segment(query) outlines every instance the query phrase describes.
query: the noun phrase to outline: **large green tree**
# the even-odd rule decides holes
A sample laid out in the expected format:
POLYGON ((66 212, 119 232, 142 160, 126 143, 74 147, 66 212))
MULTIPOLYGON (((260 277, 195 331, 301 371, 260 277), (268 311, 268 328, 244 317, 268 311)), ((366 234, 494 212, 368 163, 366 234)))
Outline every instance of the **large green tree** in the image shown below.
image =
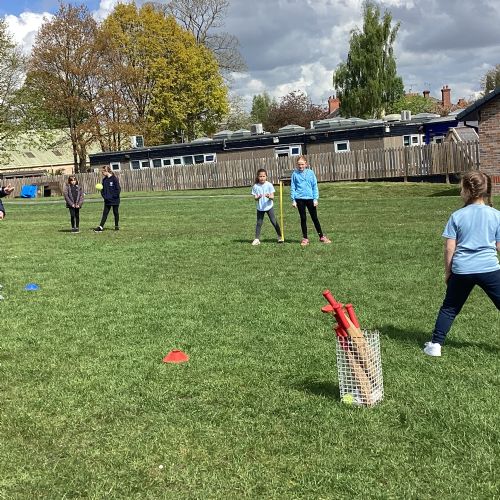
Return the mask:
POLYGON ((212 133, 220 119, 228 112, 227 89, 222 79, 217 62, 213 55, 204 45, 200 44, 190 32, 178 25, 173 16, 167 16, 152 4, 146 4, 139 8, 134 4, 118 4, 102 25, 102 33, 108 42, 107 61, 119 83, 119 91, 122 97, 126 114, 135 125, 136 132, 146 136, 147 143, 151 145, 163 142, 191 140, 198 136, 212 133))
POLYGON ((389 104, 386 110, 389 113, 399 113, 404 110, 408 110, 412 112, 412 114, 425 113, 434 113, 436 110, 436 104, 429 98, 424 97, 423 95, 413 94, 406 94, 389 104))
POLYGON ((270 96, 266 91, 262 94, 258 94, 253 96, 252 102, 252 106, 250 115, 254 123, 266 123, 268 120, 270 110, 272 105, 276 105, 276 103, 270 96))
POLYGON ((6 23, 4 19, 0 17, 0 155, 5 156, 5 150, 12 148, 12 141, 19 130, 19 117, 17 111, 16 96, 24 78, 25 64, 25 59, 20 49, 14 42, 12 37, 8 31, 6 23))
POLYGON ((370 0, 366 0, 363 5, 363 30, 356 28, 351 32, 350 45, 347 61, 340 63, 333 75, 333 84, 341 103, 340 109, 342 116, 353 116, 365 118, 380 118, 391 104, 402 96, 404 89, 402 79, 397 75, 396 62, 393 52, 393 47, 399 27, 399 23, 392 25, 392 15, 386 10, 382 16, 378 6, 370 0))

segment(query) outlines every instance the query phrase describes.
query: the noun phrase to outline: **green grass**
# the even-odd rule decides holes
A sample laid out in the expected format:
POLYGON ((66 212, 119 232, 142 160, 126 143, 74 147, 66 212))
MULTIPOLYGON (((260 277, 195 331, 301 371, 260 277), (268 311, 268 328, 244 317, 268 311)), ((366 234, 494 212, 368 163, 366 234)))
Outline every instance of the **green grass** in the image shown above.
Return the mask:
POLYGON ((0 499, 35 498, 284 498, 476 499, 499 498, 498 469, 499 444, 498 393, 499 314, 482 291, 475 290, 454 325, 440 359, 423 356, 420 345, 428 338, 444 294, 441 232, 450 213, 461 206, 456 187, 424 184, 349 183, 320 185, 320 221, 334 244, 321 246, 314 237, 310 246, 301 249, 298 215, 285 200, 286 244, 277 246, 270 223, 265 220, 262 245, 251 247, 256 214, 248 189, 126 194, 121 206, 122 230, 95 234, 89 229, 98 223, 102 203, 86 203, 82 210, 81 234, 67 233, 69 214, 62 203, 7 201, 8 218, 0 223, 3 250, 0 264, 2 340, 0 344, 0 499), (350 407, 340 403, 331 319, 320 312, 323 290, 329 287, 339 300, 354 302, 363 327, 380 330, 384 375, 385 400, 372 409, 350 407), (180 365, 162 364, 162 357, 176 347, 189 353, 190 362, 180 365), (40 284, 39 292, 23 291, 28 281, 40 284))

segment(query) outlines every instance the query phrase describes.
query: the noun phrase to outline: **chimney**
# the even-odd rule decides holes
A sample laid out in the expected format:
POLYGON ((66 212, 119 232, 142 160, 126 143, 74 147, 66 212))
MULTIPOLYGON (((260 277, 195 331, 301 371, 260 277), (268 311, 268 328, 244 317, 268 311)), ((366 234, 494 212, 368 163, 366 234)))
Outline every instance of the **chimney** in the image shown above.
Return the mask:
POLYGON ((430 97, 430 90, 424 90, 423 93, 424 98, 429 99, 430 97))
POLYGON ((464 98, 460 98, 457 103, 457 106, 460 108, 466 108, 467 106, 467 102, 464 98))
POLYGON ((450 108, 451 106, 451 89, 448 88, 448 85, 446 85, 441 89, 442 97, 442 106, 445 108, 450 108))
POLYGON ((328 100, 328 102, 329 114, 330 114, 336 111, 340 106, 340 101, 339 99, 332 96, 330 96, 328 100))

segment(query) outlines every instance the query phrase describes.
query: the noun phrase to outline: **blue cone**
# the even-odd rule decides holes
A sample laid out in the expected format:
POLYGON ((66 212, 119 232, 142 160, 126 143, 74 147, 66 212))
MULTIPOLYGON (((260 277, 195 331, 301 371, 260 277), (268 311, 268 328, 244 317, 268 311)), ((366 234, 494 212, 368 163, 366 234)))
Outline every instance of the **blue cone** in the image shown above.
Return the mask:
POLYGON ((40 286, 34 283, 29 283, 25 286, 25 290, 28 291, 35 291, 39 290, 40 286))

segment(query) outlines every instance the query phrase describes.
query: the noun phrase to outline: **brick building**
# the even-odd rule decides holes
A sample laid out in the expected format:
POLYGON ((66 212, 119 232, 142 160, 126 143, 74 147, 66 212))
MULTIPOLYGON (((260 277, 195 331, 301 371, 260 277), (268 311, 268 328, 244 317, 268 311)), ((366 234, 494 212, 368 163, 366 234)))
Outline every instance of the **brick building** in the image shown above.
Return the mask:
POLYGON ((500 87, 498 87, 482 98, 476 101, 470 106, 456 116, 458 121, 463 121, 467 126, 467 122, 477 122, 477 128, 479 136, 480 150, 480 166, 481 170, 490 175, 492 179, 493 194, 500 194, 500 87))

